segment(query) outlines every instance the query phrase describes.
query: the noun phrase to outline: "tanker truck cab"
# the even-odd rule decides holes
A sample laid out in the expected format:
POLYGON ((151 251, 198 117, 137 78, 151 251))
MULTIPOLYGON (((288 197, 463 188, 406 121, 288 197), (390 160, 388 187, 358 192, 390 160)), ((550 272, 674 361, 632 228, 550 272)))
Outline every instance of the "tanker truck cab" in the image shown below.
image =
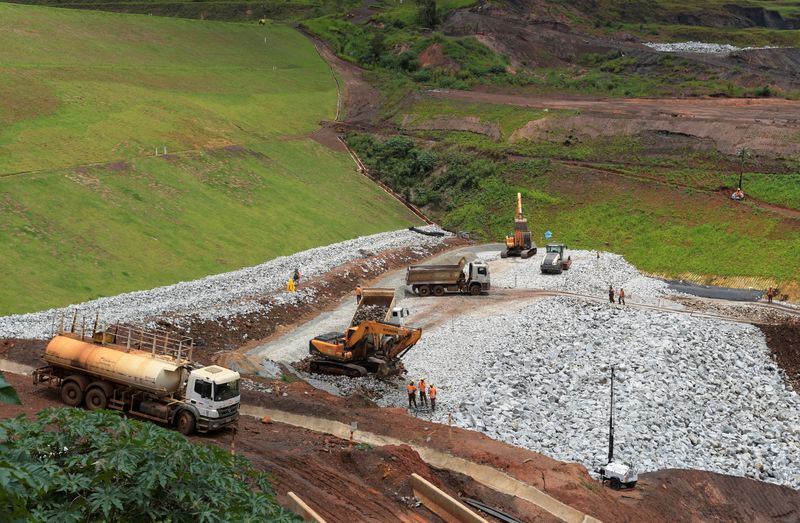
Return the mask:
POLYGON ((186 389, 186 402, 192 406, 188 410, 194 416, 198 431, 204 432, 217 429, 234 421, 238 418, 238 414, 240 399, 239 383, 240 377, 239 373, 219 366, 209 366, 191 370, 188 377, 186 389))

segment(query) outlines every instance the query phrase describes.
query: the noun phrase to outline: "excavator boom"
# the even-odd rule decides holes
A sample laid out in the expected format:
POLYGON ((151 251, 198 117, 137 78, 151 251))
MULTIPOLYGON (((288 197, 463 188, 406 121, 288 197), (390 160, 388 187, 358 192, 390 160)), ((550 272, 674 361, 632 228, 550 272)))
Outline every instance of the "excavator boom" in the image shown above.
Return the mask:
POLYGON ((521 220, 524 218, 523 215, 522 204, 521 193, 517 193, 517 203, 516 220, 521 220))
POLYGON ((309 342, 309 351, 312 356, 311 369, 317 372, 336 373, 354 376, 362 376, 372 371, 380 376, 389 372, 386 367, 393 367, 396 360, 416 344, 421 337, 422 329, 402 327, 393 324, 372 320, 362 321, 358 326, 349 328, 344 334, 332 333, 318 336, 309 342))

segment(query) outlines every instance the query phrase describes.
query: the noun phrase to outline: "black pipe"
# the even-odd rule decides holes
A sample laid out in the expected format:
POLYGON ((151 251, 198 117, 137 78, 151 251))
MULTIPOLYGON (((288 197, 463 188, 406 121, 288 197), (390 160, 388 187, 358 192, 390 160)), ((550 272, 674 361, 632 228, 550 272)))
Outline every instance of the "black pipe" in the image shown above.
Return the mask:
POLYGON ((612 463, 613 459, 614 431, 613 421, 614 399, 614 368, 612 365, 611 370, 611 403, 610 407, 609 430, 609 440, 608 463, 612 463))

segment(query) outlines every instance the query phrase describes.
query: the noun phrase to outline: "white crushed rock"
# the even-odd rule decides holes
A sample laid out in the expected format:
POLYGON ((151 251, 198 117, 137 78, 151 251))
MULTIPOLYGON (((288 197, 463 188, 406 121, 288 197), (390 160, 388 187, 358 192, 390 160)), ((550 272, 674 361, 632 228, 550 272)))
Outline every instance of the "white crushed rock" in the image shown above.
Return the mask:
MULTIPOLYGON (((579 462, 594 471, 606 459, 609 397, 609 365, 617 366, 615 457, 632 462, 643 472, 669 468, 695 468, 754 478, 796 488, 800 487, 800 397, 787 385, 782 372, 772 360, 762 332, 754 326, 559 296, 540 300, 492 316, 479 312, 463 315, 425 331, 419 343, 403 358, 408 375, 390 382, 332 377, 319 378, 342 394, 371 392, 383 406, 407 406, 404 380, 425 378, 439 389, 437 411, 415 410, 415 415, 446 424, 450 413, 454 424, 563 460, 579 462)), ((489 252, 478 255, 492 264, 492 286, 552 289, 606 297, 608 284, 625 288, 631 302, 671 304, 665 283, 642 275, 619 255, 572 250, 573 268, 560 275, 540 275, 538 257, 527 260, 499 260, 489 252)))
POLYGON ((526 260, 518 258, 509 258, 494 264, 488 254, 481 257, 490 262, 491 281, 492 287, 509 288, 524 288, 554 290, 584 294, 607 298, 609 285, 613 285, 615 292, 624 287, 627 301, 673 308, 683 308, 679 305, 665 298, 680 295, 669 290, 666 282, 643 275, 620 255, 604 252, 597 258, 597 251, 567 250, 566 254, 571 257, 573 263, 570 269, 558 275, 550 274, 541 274, 540 265, 545 254, 542 246, 536 255, 526 260), (494 270, 498 263, 503 263, 504 270, 498 273, 494 270))
MULTIPOLYGON (((268 313, 272 305, 284 303, 306 302, 314 299, 314 292, 302 287, 302 279, 321 275, 333 268, 356 259, 365 258, 389 249, 410 247, 419 254, 425 254, 442 241, 442 237, 432 237, 406 230, 401 230, 362 237, 277 258, 256 266, 154 289, 127 293, 60 308, 27 314, 0 317, 0 337, 47 339, 53 334, 53 327, 63 314, 69 321, 74 311, 92 321, 97 311, 103 323, 124 323, 147 325, 156 318, 175 317, 179 325, 181 316, 204 320, 212 320, 255 312, 268 313), (298 293, 281 292, 296 267, 303 273, 298 293), (272 294, 265 303, 261 303, 267 294, 272 294)), ((363 261, 363 271, 381 266, 384 261, 369 257, 363 261)), ((427 226, 423 230, 440 231, 437 226, 427 226)))
MULTIPOLYGON (((489 318, 474 316, 461 317, 446 326, 427 330, 418 344, 403 360, 411 378, 425 377, 439 389, 437 412, 431 416, 434 421, 445 422, 450 411, 455 424, 562 460, 580 462, 591 470, 602 464, 607 451, 608 395, 608 365, 617 365, 616 457, 635 463, 642 472, 668 468, 695 468, 755 478, 796 488, 800 487, 800 397, 782 380, 782 373, 771 359, 763 335, 756 327, 582 301, 574 298, 557 297, 538 301, 520 310, 489 318)), ((407 402, 401 382, 394 387, 380 385, 382 405, 404 406, 407 402)))
POLYGON ((693 41, 686 41, 688 42, 672 43, 642 42, 644 45, 656 51, 663 52, 690 53, 717 54, 728 54, 732 52, 762 49, 773 49, 777 47, 739 47, 728 44, 708 43, 693 41))

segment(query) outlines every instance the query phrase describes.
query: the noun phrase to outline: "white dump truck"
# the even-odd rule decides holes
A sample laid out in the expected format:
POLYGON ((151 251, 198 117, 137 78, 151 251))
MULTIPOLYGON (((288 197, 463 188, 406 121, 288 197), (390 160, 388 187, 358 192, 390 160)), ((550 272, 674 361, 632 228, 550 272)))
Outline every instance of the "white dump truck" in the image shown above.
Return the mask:
POLYGON ((59 388, 62 402, 74 408, 83 404, 90 410, 110 408, 123 411, 136 416, 175 426, 183 434, 212 431, 234 423, 239 417, 239 373, 216 365, 204 366, 191 361, 193 345, 192 339, 161 331, 147 331, 116 325, 87 336, 74 332, 74 320, 72 332, 62 330, 48 343, 44 356, 47 366, 36 369, 33 374, 34 384, 46 384, 59 388))
POLYGON ((423 297, 431 295, 442 296, 447 293, 468 293, 472 295, 478 295, 490 289, 490 282, 489 267, 485 262, 478 260, 467 263, 466 258, 462 257, 457 264, 441 265, 424 265, 408 266, 406 276, 406 285, 411 286, 414 293, 423 297))

